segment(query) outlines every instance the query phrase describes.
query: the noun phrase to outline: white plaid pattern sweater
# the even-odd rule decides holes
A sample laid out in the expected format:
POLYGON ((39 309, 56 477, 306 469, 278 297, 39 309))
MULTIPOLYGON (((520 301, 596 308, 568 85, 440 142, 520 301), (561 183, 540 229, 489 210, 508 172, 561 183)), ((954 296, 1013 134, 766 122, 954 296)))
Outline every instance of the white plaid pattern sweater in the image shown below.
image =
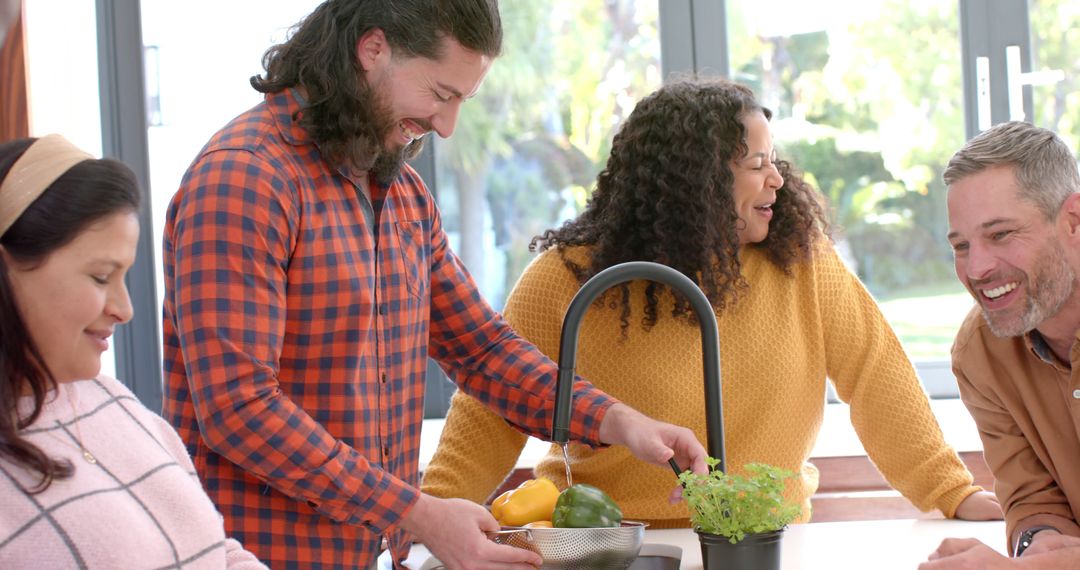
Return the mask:
MULTIPOLYGON (((225 535, 221 517, 203 490, 182 442, 171 427, 156 414, 145 408, 127 388, 112 378, 100 376, 93 380, 61 384, 57 392, 48 394, 41 416, 23 434, 52 457, 69 459, 75 469, 72 478, 54 481, 44 493, 28 494, 38 479, 9 461, 0 458, 0 568, 177 569, 266 569, 255 557, 225 535), (97 461, 91 464, 84 458, 78 441, 97 461)), ((29 410, 31 398, 23 396, 18 405, 23 418, 29 410)))

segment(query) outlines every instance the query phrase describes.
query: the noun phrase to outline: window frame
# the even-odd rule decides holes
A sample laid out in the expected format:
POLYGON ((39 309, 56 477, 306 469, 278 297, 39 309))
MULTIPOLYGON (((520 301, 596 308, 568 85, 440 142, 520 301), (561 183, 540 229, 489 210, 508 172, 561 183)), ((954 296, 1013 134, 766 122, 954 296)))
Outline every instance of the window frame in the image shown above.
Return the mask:
MULTIPOLYGON (((146 89, 139 0, 96 0, 103 146, 104 155, 117 158, 131 166, 142 186, 145 198, 138 213, 143 228, 152 228, 147 124, 146 89)), ((979 132, 977 111, 980 94, 975 58, 986 57, 989 61, 989 82, 984 81, 983 101, 989 95, 992 123, 1009 120, 1005 54, 1005 45, 1020 45, 1022 71, 1032 70, 1028 6, 1026 0, 958 0, 963 65, 966 135, 968 139, 979 132)), ((160 311, 157 300, 154 262, 158 240, 151 230, 140 234, 137 260, 127 278, 135 314, 132 322, 116 331, 115 340, 117 374, 150 409, 160 409, 162 398, 160 311)), ((729 74, 725 2, 713 0, 659 0, 662 75, 666 80, 687 73, 729 74)), ((931 397, 957 397, 956 383, 947 360, 916 361, 917 371, 931 397)), ((437 418, 445 414, 453 387, 434 363, 430 362, 424 415, 437 418)), ((412 163, 438 198, 439 186, 435 173, 434 144, 412 163)), ((1032 116, 1031 86, 1023 87, 1025 114, 1032 116)))

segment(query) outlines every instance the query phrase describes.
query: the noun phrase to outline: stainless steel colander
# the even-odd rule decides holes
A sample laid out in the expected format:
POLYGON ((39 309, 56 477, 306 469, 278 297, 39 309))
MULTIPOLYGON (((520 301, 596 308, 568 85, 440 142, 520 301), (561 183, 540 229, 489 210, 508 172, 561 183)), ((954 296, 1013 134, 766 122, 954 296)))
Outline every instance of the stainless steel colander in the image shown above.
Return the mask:
POLYGON ((566 570, 620 570, 628 568, 638 555, 643 542, 646 523, 623 521, 621 527, 601 528, 523 528, 509 527, 497 532, 488 532, 488 537, 495 542, 530 550, 541 555, 544 561, 542 568, 566 570))

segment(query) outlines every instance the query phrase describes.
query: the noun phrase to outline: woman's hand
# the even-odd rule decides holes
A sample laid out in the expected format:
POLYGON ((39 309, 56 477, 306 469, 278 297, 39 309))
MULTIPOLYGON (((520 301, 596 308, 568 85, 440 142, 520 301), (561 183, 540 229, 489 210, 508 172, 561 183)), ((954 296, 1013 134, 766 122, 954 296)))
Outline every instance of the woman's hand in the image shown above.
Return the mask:
POLYGON ((1003 513, 996 496, 992 493, 985 491, 980 491, 970 495, 963 500, 957 508, 954 514, 954 517, 961 520, 980 521, 993 520, 1003 520, 1003 513))

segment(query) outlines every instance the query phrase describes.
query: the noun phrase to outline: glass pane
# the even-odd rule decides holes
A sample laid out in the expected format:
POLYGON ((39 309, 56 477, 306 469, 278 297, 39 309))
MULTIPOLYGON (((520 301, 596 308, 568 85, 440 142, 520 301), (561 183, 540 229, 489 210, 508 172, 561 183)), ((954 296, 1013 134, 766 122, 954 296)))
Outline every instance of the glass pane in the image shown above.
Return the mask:
MULTIPOLYGON (((76 145, 95 156, 101 156, 102 146, 95 0, 66 0, 60 3, 40 2, 23 2, 24 9, 30 136, 38 137, 53 133, 61 134, 76 145)), ((102 374, 116 377, 115 356, 112 343, 102 355, 102 374)))
MULTIPOLYGON (((160 244, 167 207, 186 169, 211 136, 233 118, 261 101, 263 96, 250 86, 249 77, 262 73, 261 56, 270 46, 284 40, 289 27, 311 12, 321 0, 189 0, 182 2, 147 1, 141 4, 147 78, 148 137, 154 244, 160 244)), ((155 260, 159 307, 164 294, 160 251, 155 260)))
POLYGON ((1080 42, 1080 4, 1074 0, 1031 0, 1029 4, 1032 50, 1033 70, 1040 72, 1032 89, 1032 98, 1034 114, 1032 122, 1036 125, 1056 131, 1071 148, 1080 148, 1080 61, 1075 54, 1080 42))
POLYGON ((766 106, 774 110, 773 133, 781 154, 792 160, 829 199, 838 248, 881 305, 912 359, 946 359, 955 333, 972 302, 953 274, 951 253, 946 240, 947 223, 942 172, 949 157, 965 141, 957 3, 934 0, 832 0, 810 3, 797 0, 729 0, 728 6, 732 77, 752 87, 766 106))
POLYGON ((452 139, 436 142, 437 195, 452 245, 472 273, 486 298, 495 308, 501 308, 506 295, 532 256, 527 247, 532 237, 581 212, 595 177, 604 164, 614 131, 639 99, 661 85, 657 0, 504 0, 500 5, 504 27, 504 50, 475 99, 462 106, 458 127, 452 139))
POLYGON ((61 10, 51 3, 25 2, 26 52, 28 75, 30 123, 31 137, 58 132, 94 156, 100 156, 102 151, 95 0, 65 0, 61 10))

